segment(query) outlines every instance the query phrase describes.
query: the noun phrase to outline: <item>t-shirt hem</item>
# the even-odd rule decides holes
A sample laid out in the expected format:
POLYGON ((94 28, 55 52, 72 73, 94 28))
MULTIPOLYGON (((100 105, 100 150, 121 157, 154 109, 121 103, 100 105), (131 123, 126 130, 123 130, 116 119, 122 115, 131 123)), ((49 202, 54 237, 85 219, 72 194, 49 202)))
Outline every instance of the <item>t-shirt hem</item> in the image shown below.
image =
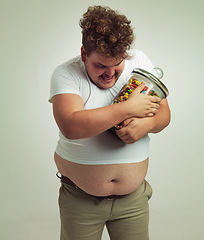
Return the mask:
POLYGON ((139 156, 136 157, 136 160, 135 158, 121 159, 95 159, 91 160, 81 159, 74 159, 70 157, 68 157, 63 154, 56 148, 56 152, 59 156, 68 161, 71 162, 84 165, 104 165, 117 164, 121 164, 134 163, 141 162, 149 158, 149 153, 139 156))

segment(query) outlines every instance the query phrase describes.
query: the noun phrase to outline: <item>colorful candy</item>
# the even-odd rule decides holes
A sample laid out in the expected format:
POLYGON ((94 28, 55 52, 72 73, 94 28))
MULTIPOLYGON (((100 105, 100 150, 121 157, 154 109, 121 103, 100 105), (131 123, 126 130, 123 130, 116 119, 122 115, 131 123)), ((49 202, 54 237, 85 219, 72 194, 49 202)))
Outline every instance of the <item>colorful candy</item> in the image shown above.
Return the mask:
MULTIPOLYGON (((137 80, 132 77, 129 81, 128 84, 127 83, 119 93, 116 98, 115 97, 114 103, 117 103, 122 102, 127 100, 132 91, 136 89, 141 83, 141 82, 137 80)), ((154 96, 158 96, 155 92, 154 90, 150 89, 146 86, 145 86, 142 92, 143 94, 148 95, 154 96)))
MULTIPOLYGON (((141 82, 136 79, 132 77, 133 78, 130 78, 129 82, 124 86, 116 97, 113 103, 119 103, 127 100, 129 96, 141 83, 141 82)), ((158 96, 154 90, 149 88, 146 86, 145 86, 142 92, 143 94, 148 95, 154 96, 158 96)), ((119 125, 115 125, 116 130, 117 129, 120 129, 120 125, 118 124, 119 125)))
MULTIPOLYGON (((158 74, 155 76, 151 73, 150 73, 145 70, 139 68, 135 68, 132 72, 132 76, 129 80, 126 85, 123 86, 119 93, 116 97, 113 102, 113 104, 122 102, 127 100, 128 99, 130 94, 143 82, 145 82, 145 86, 142 91, 143 94, 153 96, 157 96, 161 99, 162 99, 166 98, 169 94, 168 90, 164 84, 160 81, 160 79, 163 75, 163 73, 161 69, 160 68, 160 72, 162 72, 162 76, 157 76, 158 74)), ((116 129, 120 129, 120 124, 116 125, 108 130, 112 133, 116 135, 115 130, 116 129)), ((158 68, 154 68, 157 70, 156 72, 157 74, 159 68, 158 68)))

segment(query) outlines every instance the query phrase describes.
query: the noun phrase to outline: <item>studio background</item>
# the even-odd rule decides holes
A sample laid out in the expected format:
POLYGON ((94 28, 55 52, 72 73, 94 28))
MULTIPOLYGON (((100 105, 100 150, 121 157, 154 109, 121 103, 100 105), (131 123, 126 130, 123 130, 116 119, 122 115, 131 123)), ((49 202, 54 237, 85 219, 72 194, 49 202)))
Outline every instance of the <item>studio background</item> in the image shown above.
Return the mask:
MULTIPOLYGON (((114 9, 118 10, 132 20, 132 24, 135 28, 136 38, 135 47, 144 51, 156 66, 161 67, 164 72, 163 82, 168 86, 170 94, 168 99, 172 114, 171 124, 162 132, 151 136, 151 146, 150 165, 147 177, 153 188, 153 196, 150 202, 150 240, 200 240, 204 239, 203 224, 204 220, 203 161, 203 128, 204 114, 203 73, 204 39, 203 16, 204 2, 200 0, 189 1, 175 0, 168 1, 160 0, 110 0, 85 0, 81 1, 59 0, 1 0, 0 14, 1 36, 0 52, 1 84, 1 120, 0 129, 1 133, 0 188, 0 240, 59 240, 59 231, 60 225, 57 201, 58 197, 59 180, 55 177, 56 169, 53 159, 53 154, 58 138, 58 130, 52 115, 52 106, 48 102, 50 77, 55 67, 73 57, 80 54, 81 40, 81 30, 79 26, 79 20, 89 5, 108 5, 114 9)), ((109 239, 105 228, 103 236, 103 240, 109 239)))

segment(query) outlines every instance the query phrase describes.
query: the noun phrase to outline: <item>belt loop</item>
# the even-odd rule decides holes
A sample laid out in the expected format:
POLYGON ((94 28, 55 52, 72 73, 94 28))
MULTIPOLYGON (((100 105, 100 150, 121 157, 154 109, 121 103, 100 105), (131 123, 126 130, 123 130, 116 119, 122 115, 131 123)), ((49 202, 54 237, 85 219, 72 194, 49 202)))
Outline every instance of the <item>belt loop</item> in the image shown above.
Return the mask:
POLYGON ((56 176, 60 179, 62 179, 62 176, 59 172, 59 170, 56 174, 56 176), (59 174, 60 174, 60 175, 59 176, 59 174))

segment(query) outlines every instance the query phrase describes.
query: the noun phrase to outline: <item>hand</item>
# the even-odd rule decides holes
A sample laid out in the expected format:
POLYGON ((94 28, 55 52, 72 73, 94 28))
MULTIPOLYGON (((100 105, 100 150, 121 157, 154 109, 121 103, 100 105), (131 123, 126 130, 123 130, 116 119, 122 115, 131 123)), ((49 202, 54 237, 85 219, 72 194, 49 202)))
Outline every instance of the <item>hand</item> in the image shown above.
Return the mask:
POLYGON ((131 144, 141 139, 142 138, 150 131, 151 127, 151 119, 153 118, 148 118, 148 117, 146 118, 130 118, 124 121, 120 124, 120 129, 115 131, 118 137, 123 141, 128 144, 131 144))
POLYGON ((153 96, 148 96, 141 93, 142 90, 144 89, 145 85, 146 84, 142 83, 129 95, 129 97, 127 100, 129 109, 133 116, 138 117, 149 117, 153 116, 157 113, 159 108, 159 104, 161 100, 159 97, 153 96))

